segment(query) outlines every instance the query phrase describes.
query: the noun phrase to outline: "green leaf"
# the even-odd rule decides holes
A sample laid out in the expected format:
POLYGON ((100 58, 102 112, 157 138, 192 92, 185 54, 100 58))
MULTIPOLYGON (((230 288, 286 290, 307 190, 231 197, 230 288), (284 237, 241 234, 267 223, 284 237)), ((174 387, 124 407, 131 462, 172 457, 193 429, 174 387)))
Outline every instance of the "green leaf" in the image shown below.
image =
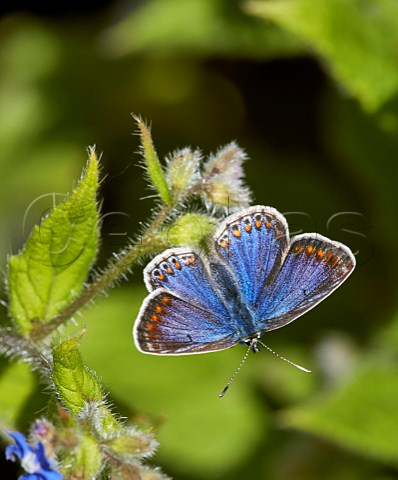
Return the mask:
POLYGON ((283 417, 285 424, 290 427, 294 427, 330 440, 344 447, 358 452, 368 457, 397 466, 398 462, 398 369, 396 365, 382 365, 375 361, 362 369, 356 377, 332 391, 321 395, 304 406, 286 412, 283 417))
POLYGON ((398 92, 398 52, 397 48, 398 38, 398 2, 394 0, 324 0, 320 1, 308 0, 254 0, 248 3, 248 10, 275 22, 285 30, 292 33, 315 50, 327 64, 329 69, 336 79, 342 83, 350 93, 358 98, 364 108, 369 111, 375 111, 398 92))
POLYGON ((285 55, 296 55, 302 52, 302 47, 292 35, 272 25, 263 23, 249 16, 243 11, 241 2, 225 0, 152 0, 141 4, 139 8, 133 10, 131 14, 127 15, 114 27, 107 32, 104 43, 104 48, 116 55, 120 55, 144 51, 157 54, 185 54, 203 56, 223 56, 257 58, 272 58, 285 55))
POLYGON ((103 397, 102 387, 94 374, 84 365, 82 357, 78 347, 81 334, 71 339, 64 341, 54 349, 53 354, 54 365, 52 374, 55 386, 65 406, 69 409, 72 414, 76 414, 80 412, 87 402, 96 401, 101 401, 103 397))
POLYGON ((138 126, 140 134, 144 160, 148 175, 153 185, 158 192, 160 197, 165 204, 170 204, 172 199, 170 191, 161 165, 155 149, 149 127, 144 123, 140 117, 134 117, 138 126))
POLYGON ((98 185, 98 162, 95 152, 91 150, 87 168, 79 184, 65 202, 55 207, 40 225, 36 227, 21 253, 9 259, 8 287, 10 302, 10 311, 21 332, 27 334, 37 322, 45 323, 58 314, 77 297, 83 286, 84 281, 97 253, 98 239, 98 214, 96 202, 96 192, 98 185))

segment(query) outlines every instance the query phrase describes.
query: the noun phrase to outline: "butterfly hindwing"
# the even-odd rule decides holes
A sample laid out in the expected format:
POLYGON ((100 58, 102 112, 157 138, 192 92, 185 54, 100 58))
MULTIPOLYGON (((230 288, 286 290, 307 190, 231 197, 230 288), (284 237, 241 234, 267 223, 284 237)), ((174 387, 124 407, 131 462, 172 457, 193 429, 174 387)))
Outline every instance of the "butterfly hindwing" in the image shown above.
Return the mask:
POLYGON ((144 277, 147 288, 152 292, 147 298, 142 306, 134 328, 134 336, 137 347, 143 352, 167 355, 213 351, 233 346, 239 339, 235 328, 231 325, 229 313, 215 290, 214 284, 200 256, 192 250, 184 247, 167 250, 153 259, 144 270, 144 277))
POLYGON ((229 217, 221 225, 214 236, 216 252, 232 269, 244 300, 250 308, 256 309, 262 292, 271 285, 281 266, 289 244, 289 234, 286 220, 278 211, 271 207, 259 206, 254 206, 229 217))
POLYGON ((175 355, 210 352, 228 348, 234 346, 239 340, 236 330, 221 317, 217 316, 214 311, 202 308, 200 305, 192 303, 160 287, 150 294, 143 303, 134 328, 134 338, 137 347, 141 352, 164 355, 175 355))
POLYGON ((259 324, 259 330, 270 330, 284 326, 303 314, 328 296, 345 281, 355 267, 355 258, 349 248, 344 245, 315 233, 299 235, 292 240, 288 252, 281 268, 271 287, 265 290, 261 298, 261 305, 257 312, 257 316, 259 324))

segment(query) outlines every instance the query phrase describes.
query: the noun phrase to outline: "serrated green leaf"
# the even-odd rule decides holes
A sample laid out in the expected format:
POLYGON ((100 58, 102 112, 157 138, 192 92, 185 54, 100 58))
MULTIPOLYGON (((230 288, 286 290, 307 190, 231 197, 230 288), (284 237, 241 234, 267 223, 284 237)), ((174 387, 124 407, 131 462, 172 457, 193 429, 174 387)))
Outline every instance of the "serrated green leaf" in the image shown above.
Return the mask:
POLYGON ((80 335, 71 339, 65 341, 55 348, 53 352, 53 361, 54 363, 52 375, 57 391, 66 407, 74 414, 79 413, 86 403, 92 401, 98 401, 102 400, 103 396, 101 385, 94 374, 84 365, 82 357, 78 347, 80 335))
POLYGON ((398 2, 394 0, 323 0, 318 2, 311 0, 256 0, 248 2, 249 10, 274 22, 312 47, 327 64, 334 77, 344 85, 349 92, 358 98, 364 108, 369 111, 374 111, 398 92, 398 2))
POLYGON ((290 410, 283 415, 284 422, 287 426, 297 428, 330 440, 344 447, 383 462, 398 465, 398 368, 394 365, 379 365, 375 362, 362 369, 357 376, 335 390, 321 395, 313 401, 299 408, 290 410))
POLYGON ((55 207, 40 225, 36 227, 21 253, 11 257, 9 262, 8 287, 10 302, 10 311, 16 323, 25 335, 32 329, 34 322, 45 323, 58 314, 77 297, 83 286, 84 281, 97 253, 98 239, 98 221, 99 217, 96 202, 96 193, 98 185, 98 162, 95 152, 91 150, 87 168, 79 184, 65 202, 55 207))

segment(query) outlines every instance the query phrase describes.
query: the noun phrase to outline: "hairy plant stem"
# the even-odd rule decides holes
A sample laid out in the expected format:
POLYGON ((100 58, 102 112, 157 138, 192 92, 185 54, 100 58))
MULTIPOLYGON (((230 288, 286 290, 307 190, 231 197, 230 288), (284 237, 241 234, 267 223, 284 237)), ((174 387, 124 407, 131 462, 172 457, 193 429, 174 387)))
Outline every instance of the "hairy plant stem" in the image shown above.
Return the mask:
POLYGON ((38 369, 43 372, 45 371, 49 371, 51 364, 51 356, 45 349, 37 347, 32 340, 14 332, 8 327, 0 328, 0 353, 11 358, 17 358, 34 365, 38 369))
POLYGON ((102 293, 124 274, 142 257, 160 247, 164 248, 166 245, 159 245, 155 235, 157 231, 167 219, 173 210, 174 205, 163 205, 154 218, 138 242, 134 243, 115 260, 111 264, 108 268, 91 283, 87 285, 79 296, 59 314, 46 323, 37 323, 30 333, 30 338, 34 341, 40 341, 49 335, 68 320, 97 295, 102 293))

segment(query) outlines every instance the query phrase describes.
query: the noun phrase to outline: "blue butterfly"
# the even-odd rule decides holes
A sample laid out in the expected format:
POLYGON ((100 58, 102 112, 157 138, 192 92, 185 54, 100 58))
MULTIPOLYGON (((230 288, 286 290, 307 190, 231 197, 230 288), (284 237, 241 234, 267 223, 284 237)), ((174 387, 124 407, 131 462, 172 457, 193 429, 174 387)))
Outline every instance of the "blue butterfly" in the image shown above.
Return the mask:
POLYGON ((260 337, 265 332, 285 326, 318 304, 343 283, 355 267, 355 257, 347 246, 315 233, 297 235, 290 240, 287 221, 284 216, 272 207, 252 206, 228 217, 222 222, 214 235, 214 245, 207 259, 188 247, 169 249, 154 258, 144 270, 144 281, 150 293, 144 301, 135 324, 133 333, 136 346, 143 353, 162 355, 179 355, 211 352, 229 348, 239 343, 246 344, 256 353, 259 349, 260 337))

